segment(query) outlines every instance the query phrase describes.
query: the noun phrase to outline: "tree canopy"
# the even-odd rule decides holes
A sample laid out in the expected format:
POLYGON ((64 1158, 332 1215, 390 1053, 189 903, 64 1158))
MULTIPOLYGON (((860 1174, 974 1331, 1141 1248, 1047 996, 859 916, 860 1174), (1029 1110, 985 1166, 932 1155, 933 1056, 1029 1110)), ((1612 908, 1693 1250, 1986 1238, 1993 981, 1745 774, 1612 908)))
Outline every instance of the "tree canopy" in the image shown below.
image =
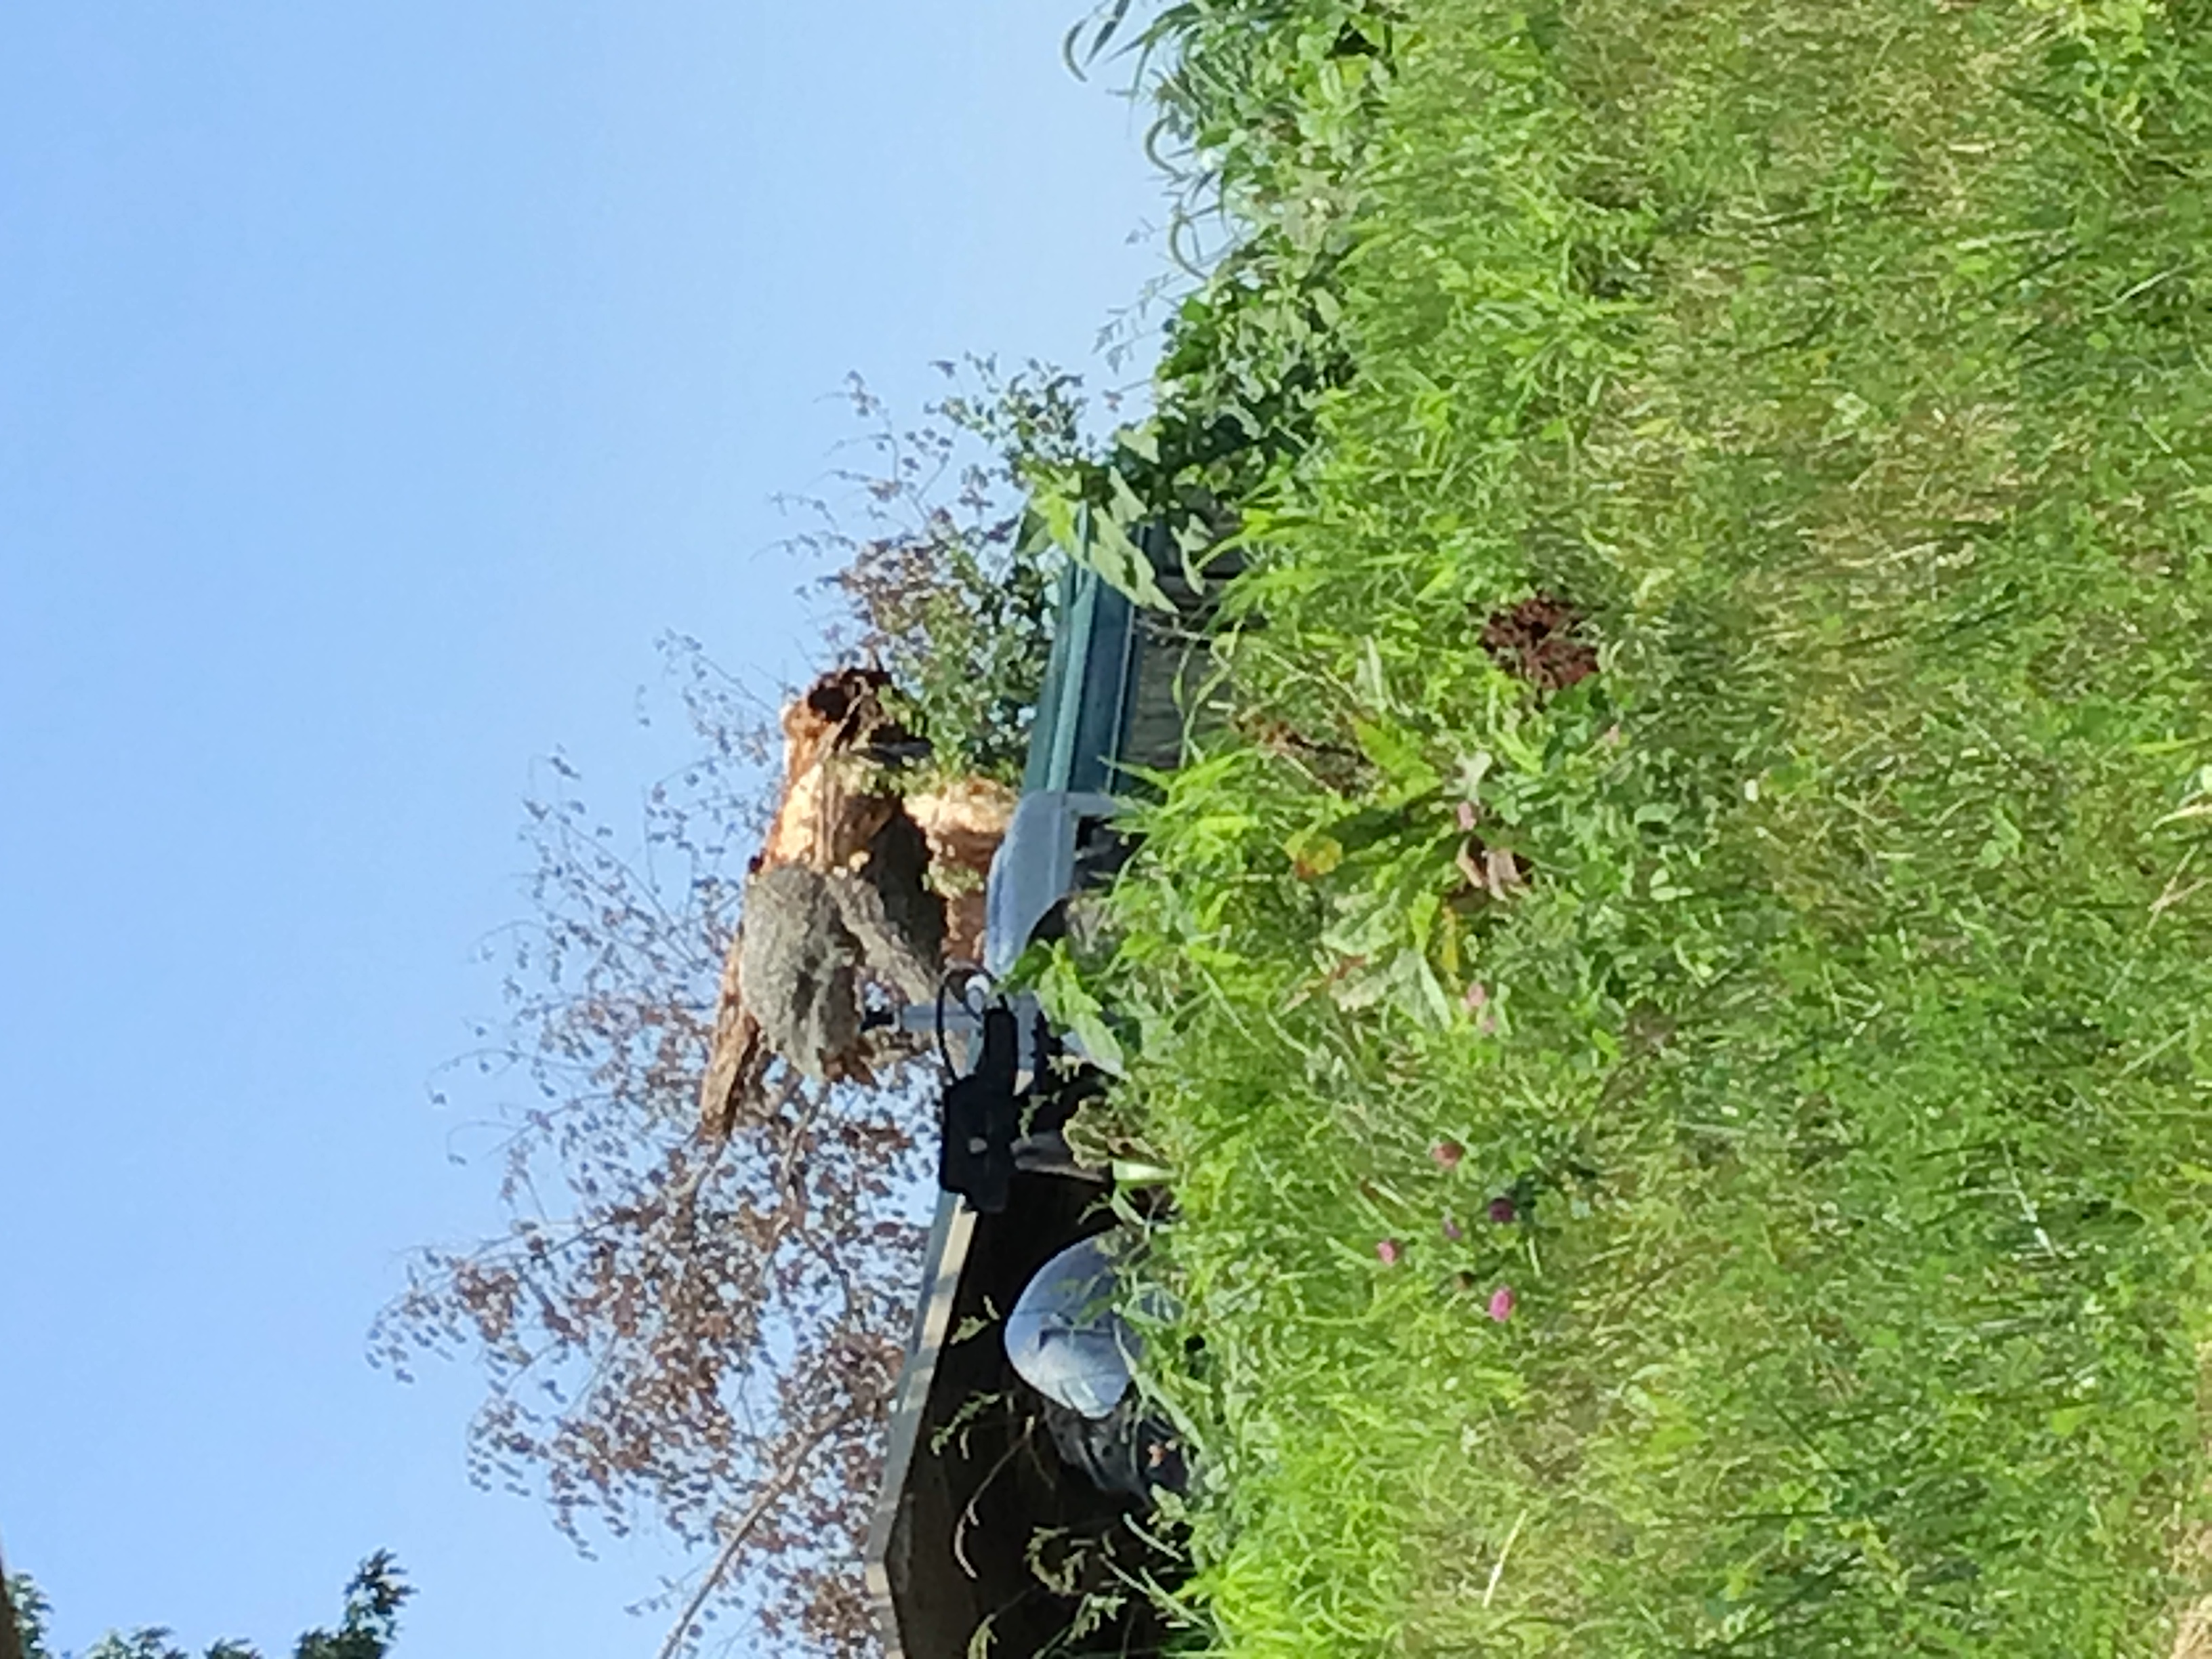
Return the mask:
MULTIPOLYGON (((390 1551, 380 1551, 364 1561, 347 1583, 343 1616, 336 1630, 315 1628, 301 1634, 291 1649, 291 1659, 386 1659, 398 1637, 399 1608, 413 1592, 390 1551)), ((56 1652, 49 1644, 50 1605, 30 1577, 19 1575, 5 1582, 5 1601, 14 1610, 15 1629, 0 1632, 0 1644, 12 1634, 15 1646, 0 1645, 0 1659, 194 1659, 174 1642, 168 1627, 151 1626, 108 1632, 80 1656, 56 1652)), ((212 1643, 198 1659, 261 1659, 261 1650, 248 1643, 225 1638, 212 1643)))

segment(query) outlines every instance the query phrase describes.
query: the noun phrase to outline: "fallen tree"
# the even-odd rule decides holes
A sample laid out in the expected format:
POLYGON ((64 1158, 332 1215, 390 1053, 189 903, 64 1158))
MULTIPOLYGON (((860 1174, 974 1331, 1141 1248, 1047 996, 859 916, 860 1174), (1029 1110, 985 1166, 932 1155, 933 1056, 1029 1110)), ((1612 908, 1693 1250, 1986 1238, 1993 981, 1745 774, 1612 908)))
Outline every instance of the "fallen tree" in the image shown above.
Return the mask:
MULTIPOLYGON (((980 955, 983 875, 1005 825, 1046 645, 1054 566, 1022 532, 1015 455, 1075 439, 1072 381, 1050 377, 991 383, 987 397, 943 411, 996 453, 957 469, 951 435, 878 430, 881 475, 866 483, 874 534, 807 537, 857 627, 832 642, 846 659, 770 719, 688 641, 674 652, 700 758, 649 792, 641 838, 593 817, 572 767, 553 760, 554 790, 529 805, 532 919, 498 936, 507 1009, 459 1067, 489 1107, 508 1224, 482 1243, 422 1251, 372 1334, 372 1358, 404 1377, 425 1353, 473 1360, 487 1383, 468 1441, 474 1479, 544 1501, 574 1541, 656 1525, 690 1547, 696 1568, 660 1597, 672 1654, 694 1647, 720 1618, 744 1620, 747 1649, 858 1659, 880 1647, 863 1598, 860 1559, 925 1237, 924 1105, 905 1075, 913 1049, 864 1025, 865 1009, 931 994, 945 965, 980 955), (950 508, 931 496, 948 476, 957 487, 950 508)), ((855 388, 864 417, 883 412, 855 388)))

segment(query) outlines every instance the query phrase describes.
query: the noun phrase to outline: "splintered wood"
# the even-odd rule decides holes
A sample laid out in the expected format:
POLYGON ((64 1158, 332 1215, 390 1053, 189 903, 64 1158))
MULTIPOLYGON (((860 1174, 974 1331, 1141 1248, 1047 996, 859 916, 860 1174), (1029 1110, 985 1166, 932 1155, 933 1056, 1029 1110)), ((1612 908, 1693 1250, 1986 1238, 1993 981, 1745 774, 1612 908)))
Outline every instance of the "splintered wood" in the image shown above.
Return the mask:
POLYGON ((769 1074, 779 1059, 800 1079, 870 1082, 888 1051, 862 1030, 862 992, 872 984, 892 1001, 926 1000, 947 963, 981 959, 985 875, 1012 813, 1013 792, 988 779, 967 778, 931 793, 902 797, 887 785, 890 767, 925 749, 883 706, 889 678, 877 670, 846 669, 826 674, 784 709, 785 775, 778 808, 749 875, 740 925, 724 963, 714 1037, 701 1094, 702 1131, 714 1137, 780 1110, 784 1091, 769 1089, 769 1074))

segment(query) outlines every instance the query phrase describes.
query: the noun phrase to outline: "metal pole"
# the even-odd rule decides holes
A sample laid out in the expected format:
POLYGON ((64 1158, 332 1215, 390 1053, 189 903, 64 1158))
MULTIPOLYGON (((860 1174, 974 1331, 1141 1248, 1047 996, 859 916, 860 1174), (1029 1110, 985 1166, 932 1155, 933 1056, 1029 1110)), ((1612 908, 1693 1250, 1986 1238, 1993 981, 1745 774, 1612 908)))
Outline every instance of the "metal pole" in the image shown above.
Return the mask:
POLYGON ((948 1003, 941 1011, 933 1003, 914 1003, 895 1009, 870 1013, 864 1021, 864 1029, 895 1030, 902 1034, 928 1036, 941 1028, 947 1035, 971 1035, 980 1029, 981 1018, 974 1010, 958 1003, 948 1003))

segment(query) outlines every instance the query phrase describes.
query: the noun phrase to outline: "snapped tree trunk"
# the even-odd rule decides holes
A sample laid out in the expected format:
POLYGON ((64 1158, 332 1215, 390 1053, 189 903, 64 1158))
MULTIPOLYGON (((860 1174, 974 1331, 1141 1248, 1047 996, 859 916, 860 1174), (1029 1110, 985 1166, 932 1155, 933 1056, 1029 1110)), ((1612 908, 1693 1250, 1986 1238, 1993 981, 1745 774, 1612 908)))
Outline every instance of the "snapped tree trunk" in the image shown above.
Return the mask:
POLYGON ((924 749, 883 706, 889 678, 875 670, 844 669, 824 676, 784 711, 785 775, 781 798, 745 890, 739 929, 725 961, 713 1044, 701 1094, 702 1130, 718 1137, 757 1118, 768 1097, 768 1073, 778 1059, 809 1079, 873 1083, 878 1066, 897 1057, 896 1039, 871 1039, 863 1024, 864 995, 872 986, 889 1002, 922 1002, 933 995, 947 963, 975 959, 981 949, 983 877, 1012 812, 1013 793, 987 779, 968 779, 908 799, 891 787, 891 769, 924 749))

